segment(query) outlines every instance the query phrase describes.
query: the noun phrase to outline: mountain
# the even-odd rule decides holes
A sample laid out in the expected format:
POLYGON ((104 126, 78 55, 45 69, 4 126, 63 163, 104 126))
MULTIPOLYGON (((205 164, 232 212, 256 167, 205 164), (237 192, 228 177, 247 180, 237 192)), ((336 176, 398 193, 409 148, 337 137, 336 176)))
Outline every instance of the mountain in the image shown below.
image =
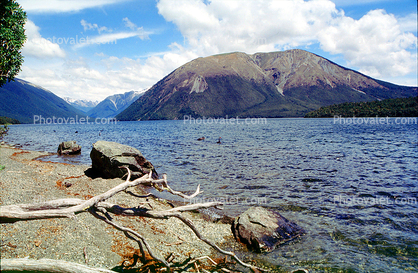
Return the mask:
POLYGON ((142 95, 148 89, 141 91, 133 91, 127 92, 123 94, 118 94, 110 96, 105 99, 101 102, 95 107, 87 112, 87 116, 95 118, 99 117, 102 118, 112 118, 124 110, 142 95))
POLYGON ((15 79, 15 81, 7 83, 0 88, 0 116, 4 116, 18 120, 22 123, 34 123, 35 116, 45 118, 66 118, 85 117, 84 113, 70 105, 65 101, 51 92, 41 87, 20 79, 15 79))
POLYGON ((416 96, 418 88, 400 86, 373 79, 360 73, 340 66, 322 57, 306 51, 297 49, 280 52, 248 54, 238 52, 218 55, 202 58, 198 58, 178 68, 154 85, 141 97, 116 117, 120 120, 179 119, 183 119, 186 114, 195 117, 262 117, 302 117, 307 113, 320 107, 339 103, 381 100, 380 99, 416 96))
POLYGON ((71 105, 76 108, 86 113, 90 110, 97 106, 99 103, 99 101, 95 101, 85 100, 75 99, 68 97, 63 97, 64 100, 71 105))

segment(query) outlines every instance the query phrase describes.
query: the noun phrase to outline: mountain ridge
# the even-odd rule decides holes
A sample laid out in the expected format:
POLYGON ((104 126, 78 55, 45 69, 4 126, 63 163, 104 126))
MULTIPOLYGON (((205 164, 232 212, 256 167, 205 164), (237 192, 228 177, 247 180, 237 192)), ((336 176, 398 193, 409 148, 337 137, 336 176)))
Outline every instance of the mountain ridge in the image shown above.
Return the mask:
POLYGON ((109 96, 99 103, 93 108, 86 112, 88 116, 94 118, 112 118, 124 110, 132 103, 139 98, 141 95, 149 89, 147 89, 140 91, 131 91, 120 94, 116 94, 109 96))
POLYGON ((0 88, 0 116, 4 116, 18 120, 22 123, 30 123, 35 122, 35 116, 47 118, 55 116, 56 117, 66 118, 77 117, 85 117, 85 114, 81 111, 68 104, 67 102, 50 91, 42 87, 26 81, 16 78, 15 81, 8 82, 0 88))
POLYGON ((71 105, 77 109, 78 109, 86 113, 98 105, 100 101, 94 101, 82 99, 75 99, 68 97, 63 97, 64 100, 71 105))
POLYGON ((400 86, 377 80, 350 69, 343 67, 320 56, 303 50, 293 50, 264 53, 247 54, 242 52, 236 52, 221 54, 195 59, 177 68, 153 86, 139 99, 116 117, 121 120, 176 119, 181 119, 186 115, 197 117, 207 116, 214 117, 230 116, 251 117, 302 117, 308 112, 320 107, 338 103, 377 100, 389 98, 416 96, 417 88, 400 86))

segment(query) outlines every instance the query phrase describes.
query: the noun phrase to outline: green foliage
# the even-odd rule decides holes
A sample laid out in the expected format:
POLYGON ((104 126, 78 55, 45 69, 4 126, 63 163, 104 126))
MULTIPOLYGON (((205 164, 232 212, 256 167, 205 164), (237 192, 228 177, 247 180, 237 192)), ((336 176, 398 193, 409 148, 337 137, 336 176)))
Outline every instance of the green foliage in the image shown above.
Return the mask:
POLYGON ((20 6, 15 0, 0 0, 0 74, 0 87, 6 83, 14 79, 14 78, 19 72, 23 61, 23 57, 20 51, 26 39, 24 25, 27 17, 26 14, 20 6))
POLYGON ((20 124, 19 120, 15 119, 2 116, 0 116, 0 124, 6 125, 9 124, 20 124))
POLYGON ((6 117, 4 117, 0 116, 0 124, 3 124, 3 126, 0 126, 0 139, 7 133, 9 129, 8 125, 11 124, 20 124, 20 122, 18 120, 6 117))
POLYGON ((4 165, 0 165, 0 171, 4 169, 6 167, 4 165))
POLYGON ((5 126, 0 127, 0 140, 6 133, 7 135, 8 129, 9 131, 8 125, 3 125, 5 126))
POLYGON ((349 117, 373 117, 377 116, 384 117, 418 117, 418 97, 411 97, 409 98, 388 99, 380 101, 338 104, 320 108, 305 115, 306 118, 328 118, 336 116, 349 117))

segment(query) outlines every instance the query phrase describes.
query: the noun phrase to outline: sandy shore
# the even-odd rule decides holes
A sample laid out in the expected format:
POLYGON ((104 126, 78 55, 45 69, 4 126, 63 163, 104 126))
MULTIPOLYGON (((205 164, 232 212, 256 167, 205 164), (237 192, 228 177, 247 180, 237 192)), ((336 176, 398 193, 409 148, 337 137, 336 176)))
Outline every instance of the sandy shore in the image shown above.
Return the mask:
MULTIPOLYGON (((23 258, 28 257, 34 259, 44 258, 65 260, 89 265, 95 267, 112 268, 131 259, 134 253, 138 253, 138 247, 136 243, 126 238, 123 233, 117 230, 87 213, 82 213, 71 219, 53 219, 16 222, 12 224, 1 224, 1 258, 23 258), (85 260, 84 250, 89 260, 85 260)), ((0 172, 0 205, 42 202, 62 198, 74 198, 87 199, 104 192, 124 181, 120 179, 89 178, 85 173, 89 166, 73 165, 59 163, 43 162, 35 159, 48 154, 43 152, 26 151, 1 144, 0 149, 0 165, 6 166, 0 172)), ((121 217, 115 216, 115 221, 137 231, 145 237, 155 252, 164 257, 174 252, 175 261, 183 261, 188 257, 217 256, 209 246, 202 242, 186 227, 178 219, 158 220, 139 217, 121 217)), ((213 223, 203 220, 200 214, 194 213, 186 213, 187 217, 191 218, 202 234, 222 247, 234 251, 241 251, 243 247, 235 242, 228 224, 213 223)), ((137 206, 147 200, 135 198, 129 195, 120 193, 108 201, 129 207, 137 206)), ((158 210, 172 208, 162 200, 156 200, 149 198, 149 205, 158 210)))

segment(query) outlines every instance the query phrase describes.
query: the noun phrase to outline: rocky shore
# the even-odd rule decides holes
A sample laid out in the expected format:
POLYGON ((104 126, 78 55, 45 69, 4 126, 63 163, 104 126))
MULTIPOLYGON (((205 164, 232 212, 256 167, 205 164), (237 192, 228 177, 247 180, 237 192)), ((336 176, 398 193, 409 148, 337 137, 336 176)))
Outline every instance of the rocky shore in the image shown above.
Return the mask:
MULTIPOLYGON (((126 238, 123 233, 95 218, 88 213, 82 213, 71 219, 55 219, 24 221, 8 224, 1 224, 1 259, 9 258, 56 259, 85 264, 90 266, 110 269, 120 265, 124 261, 131 261, 134 254, 139 253, 138 246, 135 242, 126 238)), ((87 199, 104 192, 123 182, 123 179, 111 179, 93 178, 86 175, 90 166, 73 165, 40 161, 36 159, 49 154, 44 152, 27 151, 7 146, 3 143, 0 147, 0 167, 0 205, 5 205, 40 202, 63 198, 74 198, 87 199)), ((190 256, 195 257, 207 256, 214 257, 218 256, 211 247, 201 241, 178 219, 160 220, 138 217, 125 217, 115 216, 115 221, 137 231, 145 237, 155 252, 164 257, 173 253, 175 261, 181 262, 190 256)), ((188 218, 192 220, 197 228, 203 235, 223 248, 233 251, 242 251, 242 246, 234 241, 229 224, 214 223, 206 220, 198 213, 184 213, 188 218)), ((147 199, 139 199, 124 193, 120 193, 108 200, 113 203, 128 207, 135 207, 142 204, 156 210, 162 210, 172 208, 165 200, 147 199)), ((145 188, 136 188, 138 194, 145 193, 145 188)))

